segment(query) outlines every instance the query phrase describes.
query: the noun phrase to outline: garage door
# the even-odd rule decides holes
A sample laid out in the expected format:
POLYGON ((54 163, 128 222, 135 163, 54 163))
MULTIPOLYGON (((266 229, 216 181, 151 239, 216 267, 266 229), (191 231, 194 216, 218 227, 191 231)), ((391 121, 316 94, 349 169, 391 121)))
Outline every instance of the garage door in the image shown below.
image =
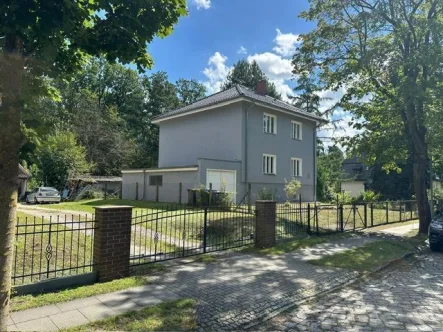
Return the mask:
POLYGON ((220 170, 212 169, 207 171, 207 187, 208 189, 211 182, 213 190, 221 191, 222 187, 222 183, 224 183, 226 187, 226 191, 232 194, 233 201, 236 202, 236 171, 226 170, 220 170))

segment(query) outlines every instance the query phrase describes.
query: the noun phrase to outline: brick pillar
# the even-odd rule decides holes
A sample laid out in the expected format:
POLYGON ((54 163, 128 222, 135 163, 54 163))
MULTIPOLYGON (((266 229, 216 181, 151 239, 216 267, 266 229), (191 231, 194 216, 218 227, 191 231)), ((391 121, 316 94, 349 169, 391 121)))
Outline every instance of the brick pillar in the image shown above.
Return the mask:
POLYGON ((100 207, 95 207, 95 214, 97 226, 94 236, 93 259, 94 265, 94 269, 97 273, 99 282, 103 282, 125 277, 129 275, 129 262, 130 252, 131 230, 132 207, 128 206, 104 206, 100 207))
POLYGON ((259 248, 263 248, 270 247, 274 246, 276 242, 276 201, 256 201, 256 220, 255 243, 255 247, 259 248))

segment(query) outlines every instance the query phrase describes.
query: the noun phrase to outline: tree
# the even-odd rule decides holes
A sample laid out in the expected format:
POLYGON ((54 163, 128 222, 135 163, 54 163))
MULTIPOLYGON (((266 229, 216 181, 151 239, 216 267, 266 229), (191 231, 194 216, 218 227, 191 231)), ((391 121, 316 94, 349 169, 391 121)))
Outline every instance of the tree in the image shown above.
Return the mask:
POLYGON ((56 132, 45 137, 44 142, 38 150, 39 159, 42 176, 45 185, 54 187, 60 190, 62 190, 66 184, 67 180, 70 175, 79 175, 89 171, 91 167, 86 160, 86 148, 78 144, 76 135, 72 132, 64 131, 62 132, 56 132))
POLYGON ((294 73, 299 74, 310 68, 315 68, 325 89, 337 90, 343 88, 346 92, 340 103, 343 108, 355 114, 355 120, 350 123, 356 129, 364 131, 349 141, 351 149, 368 153, 368 161, 373 163, 378 160, 394 167, 397 162, 405 161, 410 154, 414 167, 413 175, 414 189, 418 205, 420 223, 419 232, 426 233, 430 222, 430 211, 426 190, 426 175, 429 164, 429 155, 428 144, 430 140, 428 126, 433 126, 432 120, 441 119, 441 111, 434 107, 443 93, 441 88, 443 53, 443 2, 437 0, 312 0, 308 11, 302 13, 300 17, 317 22, 316 29, 302 36, 303 43, 293 58, 294 73), (373 148, 368 146, 372 143, 376 143, 373 148), (384 147, 378 142, 387 143, 384 147), (400 145, 393 145, 400 140, 400 145))
POLYGON ((321 177, 321 181, 325 186, 324 190, 326 198, 330 198, 326 193, 333 193, 339 191, 339 187, 340 181, 342 177, 342 167, 344 159, 344 155, 340 148, 336 146, 330 146, 327 152, 320 152, 318 158, 318 166, 319 172, 318 177, 321 177))
POLYGON ((246 60, 239 60, 235 65, 234 63, 234 68, 230 72, 222 86, 222 89, 225 90, 230 88, 237 84, 243 85, 251 89, 255 90, 256 86, 259 81, 264 80, 267 82, 267 94, 272 97, 277 99, 281 99, 281 95, 277 91, 274 83, 270 82, 255 60, 250 63, 246 60))
POLYGON ((182 78, 177 81, 175 85, 178 93, 181 105, 185 106, 193 103, 200 99, 204 98, 206 94, 206 90, 205 86, 201 84, 194 79, 188 80, 182 78))
POLYGON ((62 1, 44 0, 27 1, 5 0, 0 3, 0 86, 1 90, 0 117, 0 185, 2 189, 0 193, 0 330, 5 330, 9 305, 13 239, 15 224, 17 192, 16 188, 18 157, 20 147, 23 142, 23 136, 20 130, 21 113, 23 101, 30 102, 29 96, 41 92, 41 82, 43 78, 72 72, 81 67, 85 54, 102 55, 110 62, 118 61, 124 64, 134 62, 140 70, 151 67, 153 62, 146 50, 146 44, 152 41, 155 36, 164 37, 172 32, 172 27, 180 16, 187 14, 185 0, 163 0, 147 2, 143 0, 123 1, 71 0, 62 1))
POLYGON ((160 71, 145 78, 144 85, 147 92, 147 96, 144 107, 145 111, 145 114, 143 118, 143 129, 139 131, 136 139, 138 147, 135 164, 139 167, 156 167, 158 160, 159 131, 158 127, 151 122, 153 118, 167 111, 169 111, 179 107, 180 103, 178 96, 176 87, 173 83, 169 82, 167 73, 160 71))

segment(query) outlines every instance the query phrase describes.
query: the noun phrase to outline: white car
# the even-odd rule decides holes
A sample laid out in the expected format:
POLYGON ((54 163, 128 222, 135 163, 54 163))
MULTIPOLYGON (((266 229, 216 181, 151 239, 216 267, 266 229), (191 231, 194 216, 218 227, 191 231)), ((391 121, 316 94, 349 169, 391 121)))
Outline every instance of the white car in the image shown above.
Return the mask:
POLYGON ((31 203, 36 203, 34 204, 43 203, 60 203, 61 199, 60 193, 54 188, 50 187, 38 187, 28 194, 26 198, 26 203, 30 204, 31 203))

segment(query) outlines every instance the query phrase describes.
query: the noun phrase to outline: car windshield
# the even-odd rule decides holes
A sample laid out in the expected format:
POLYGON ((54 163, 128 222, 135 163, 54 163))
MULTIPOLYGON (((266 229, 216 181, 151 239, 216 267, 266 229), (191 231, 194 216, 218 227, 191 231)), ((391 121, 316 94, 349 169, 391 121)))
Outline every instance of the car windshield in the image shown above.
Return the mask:
POLYGON ((47 187, 45 188, 40 188, 40 191, 43 192, 58 192, 55 188, 47 187))

